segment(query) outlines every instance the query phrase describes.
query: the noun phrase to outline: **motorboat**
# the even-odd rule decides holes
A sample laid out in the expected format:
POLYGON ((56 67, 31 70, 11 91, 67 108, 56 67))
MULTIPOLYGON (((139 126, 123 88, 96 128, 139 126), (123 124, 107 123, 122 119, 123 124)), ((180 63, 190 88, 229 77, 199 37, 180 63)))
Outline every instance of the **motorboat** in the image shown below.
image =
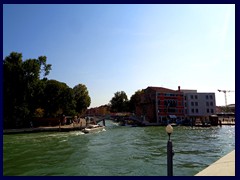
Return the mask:
POLYGON ((82 132, 87 133, 99 132, 105 130, 105 126, 97 125, 88 125, 87 127, 82 130, 82 132))

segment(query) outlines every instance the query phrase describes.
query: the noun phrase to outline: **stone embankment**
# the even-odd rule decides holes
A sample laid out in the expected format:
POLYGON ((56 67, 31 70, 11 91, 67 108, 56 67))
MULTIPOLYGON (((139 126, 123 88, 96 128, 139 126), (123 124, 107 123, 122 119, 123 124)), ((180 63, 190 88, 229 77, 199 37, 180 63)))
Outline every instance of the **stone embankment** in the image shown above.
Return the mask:
POLYGON ((235 176, 235 150, 233 150, 233 151, 221 158, 209 166, 205 169, 196 174, 195 176, 235 176))
POLYGON ((3 134, 9 134, 26 133, 43 132, 60 131, 64 132, 69 131, 79 130, 84 129, 77 124, 75 125, 71 124, 69 125, 54 126, 44 127, 29 128, 13 129, 5 129, 3 130, 3 134))

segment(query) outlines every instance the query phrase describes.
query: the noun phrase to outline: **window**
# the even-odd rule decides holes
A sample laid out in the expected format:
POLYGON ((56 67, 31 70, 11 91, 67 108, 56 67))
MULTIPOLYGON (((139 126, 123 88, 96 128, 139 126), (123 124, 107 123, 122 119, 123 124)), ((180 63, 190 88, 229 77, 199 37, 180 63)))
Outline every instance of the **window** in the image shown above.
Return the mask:
POLYGON ((193 112, 191 113, 194 113, 194 109, 190 110, 193 112))
POLYGON ((177 101, 175 100, 164 100, 164 106, 169 107, 176 107, 177 105, 177 101))
POLYGON ((168 112, 173 113, 177 112, 176 109, 168 109, 168 112))
POLYGON ((169 96, 168 97, 172 95, 169 93, 165 93, 165 96, 169 96))
POLYGON ((191 95, 191 99, 193 99, 193 95, 191 95))
POLYGON ((206 99, 208 99, 208 95, 206 95, 206 99))
POLYGON ((195 106, 198 106, 198 102, 195 102, 195 106))
POLYGON ((213 99, 213 97, 214 96, 210 95, 210 99, 213 99))
POLYGON ((207 113, 209 113, 209 109, 207 109, 207 113))
POLYGON ((214 113, 213 110, 214 109, 211 109, 211 113, 214 113))
POLYGON ((168 106, 168 101, 166 100, 164 100, 164 105, 167 106, 168 106))
POLYGON ((195 95, 195 99, 198 99, 198 97, 199 96, 195 95))
POLYGON ((196 109, 196 113, 198 113, 198 109, 196 109))
POLYGON ((210 105, 213 106, 213 102, 210 102, 210 105))
MULTIPOLYGON (((178 106, 182 106, 183 105, 183 101, 182 104, 180 100, 178 103, 178 106)), ((176 107, 176 106, 175 105, 175 107, 176 107)))
POLYGON ((209 106, 209 102, 206 102, 206 106, 209 106))
POLYGON ((191 102, 191 106, 194 106, 194 102, 191 102))

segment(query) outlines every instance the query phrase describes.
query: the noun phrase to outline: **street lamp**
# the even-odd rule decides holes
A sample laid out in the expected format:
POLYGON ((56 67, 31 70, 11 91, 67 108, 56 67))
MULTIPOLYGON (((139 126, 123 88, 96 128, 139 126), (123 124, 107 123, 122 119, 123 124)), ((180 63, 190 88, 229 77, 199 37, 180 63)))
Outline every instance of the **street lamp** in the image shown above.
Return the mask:
POLYGON ((170 124, 166 126, 166 132, 167 132, 169 137, 167 145, 167 172, 168 176, 173 176, 173 158, 174 152, 172 148, 172 142, 170 138, 172 131, 173 133, 173 128, 170 124))

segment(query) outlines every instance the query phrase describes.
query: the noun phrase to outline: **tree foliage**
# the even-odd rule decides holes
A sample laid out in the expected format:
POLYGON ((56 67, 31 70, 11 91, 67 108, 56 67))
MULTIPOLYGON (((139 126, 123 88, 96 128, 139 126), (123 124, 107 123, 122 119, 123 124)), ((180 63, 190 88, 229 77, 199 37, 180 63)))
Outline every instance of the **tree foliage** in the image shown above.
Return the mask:
POLYGON ((140 103, 141 99, 141 95, 142 95, 144 91, 143 90, 139 90, 135 92, 131 97, 129 103, 129 108, 130 112, 135 112, 136 106, 140 103))
POLYGON ((34 95, 37 90, 36 86, 37 86, 40 76, 41 71, 46 76, 51 69, 51 65, 46 63, 46 56, 41 56, 36 59, 29 59, 25 61, 22 60, 22 53, 13 52, 3 60, 3 86, 4 104, 3 102, 4 108, 4 127, 26 126, 30 118, 33 113, 32 109, 33 109, 35 104, 36 104, 35 100, 34 95))
POLYGON ((119 91, 115 93, 113 98, 110 100, 111 110, 113 112, 125 112, 129 110, 128 105, 129 107, 128 102, 128 98, 125 92, 123 91, 119 91))
POLYGON ((41 56, 36 59, 28 59, 23 61, 21 53, 13 52, 3 60, 3 99, 4 128, 12 128, 29 127, 30 123, 32 117, 55 117, 63 114, 70 115, 74 115, 78 112, 82 112, 89 106, 91 101, 86 86, 82 84, 76 85, 73 89, 69 87, 64 83, 56 80, 48 80, 46 77, 49 73, 51 69, 51 65, 47 64, 47 60, 46 56, 41 56))
POLYGON ((77 111, 80 115, 81 114, 90 106, 91 100, 90 95, 89 97, 88 91, 86 86, 82 84, 77 84, 79 85, 74 86, 73 91, 73 96, 76 103, 76 113, 77 111))
POLYGON ((47 117, 56 117, 62 114, 71 114, 75 112, 70 111, 75 109, 75 104, 73 100, 73 93, 71 88, 70 88, 64 83, 54 80, 49 80, 45 82, 47 83, 46 84, 44 89, 44 93, 42 106, 45 111, 44 116, 47 117))

